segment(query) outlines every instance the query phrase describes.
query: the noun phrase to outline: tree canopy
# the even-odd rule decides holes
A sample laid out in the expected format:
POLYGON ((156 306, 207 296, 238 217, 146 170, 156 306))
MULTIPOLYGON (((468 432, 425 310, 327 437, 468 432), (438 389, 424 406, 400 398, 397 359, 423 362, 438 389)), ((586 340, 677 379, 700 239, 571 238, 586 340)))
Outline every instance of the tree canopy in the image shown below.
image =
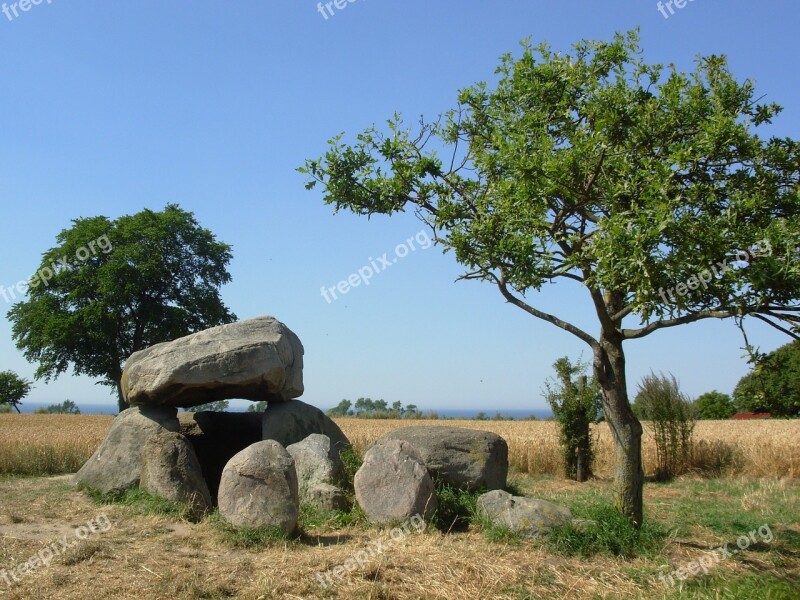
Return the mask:
POLYGON ((160 212, 145 210, 113 220, 103 216, 74 219, 71 227, 58 233, 55 246, 44 253, 37 273, 30 283, 27 299, 14 305, 8 314, 17 346, 29 361, 38 363, 36 377, 48 380, 59 376, 71 366, 74 372, 100 378, 100 383, 117 388, 121 410, 126 407, 119 388, 124 361, 135 351, 217 325, 234 321, 235 317, 222 302, 218 288, 232 279, 226 268, 232 257, 230 245, 217 241, 211 231, 200 226, 192 214, 170 203, 160 212))
POLYGON ((786 345, 768 354, 746 375, 738 383, 733 393, 735 406, 742 412, 767 412, 774 416, 783 417, 800 417, 800 341, 786 345))
POLYGON ((729 395, 714 390, 700 395, 694 402, 694 408, 698 419, 728 419, 736 413, 736 409, 729 395))
POLYGON ((800 143, 785 137, 762 138, 753 131, 772 122, 782 109, 774 103, 762 103, 751 80, 737 81, 723 56, 700 57, 692 74, 644 61, 636 30, 607 41, 580 41, 570 54, 524 41, 520 57, 503 56, 494 86, 481 82, 459 92, 457 106, 442 116, 409 129, 398 114, 388 120, 385 128, 369 127, 348 144, 342 133, 331 140, 323 157, 306 161, 300 171, 308 175, 307 188, 322 185, 325 203, 362 215, 392 214, 410 209, 432 228, 436 241, 466 268, 461 278, 494 284, 507 302, 578 337, 592 348, 593 375, 603 391, 603 410, 617 444, 618 508, 638 525, 642 519, 641 425, 631 412, 626 383, 624 342, 670 328, 712 318, 755 318, 796 337, 800 304, 800 182, 800 143), (599 325, 597 335, 535 306, 531 294, 555 282, 581 289, 599 325))
POLYGON ((15 408, 20 413, 19 405, 22 404, 21 400, 29 393, 32 387, 32 383, 12 371, 6 371, 0 372, 0 405, 4 405, 15 408))

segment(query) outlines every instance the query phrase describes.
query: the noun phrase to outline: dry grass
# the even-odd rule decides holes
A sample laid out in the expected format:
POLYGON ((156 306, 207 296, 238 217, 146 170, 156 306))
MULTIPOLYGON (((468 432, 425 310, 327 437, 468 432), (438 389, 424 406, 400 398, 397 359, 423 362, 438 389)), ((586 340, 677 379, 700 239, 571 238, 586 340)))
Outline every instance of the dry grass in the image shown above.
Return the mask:
POLYGON ((10 473, 28 475, 55 474, 75 472, 91 455, 103 440, 114 417, 102 415, 0 414, 0 473, 10 473))
MULTIPOLYGON (((95 534, 9 587, 0 580, 0 597, 6 600, 26 600, 30 598, 143 600, 167 598, 192 599, 233 598, 251 600, 335 598, 371 600, 458 599, 462 598, 522 600, 537 598, 573 600, 663 598, 663 588, 655 576, 667 567, 676 568, 696 558, 709 544, 725 542, 699 526, 669 543, 661 557, 626 559, 597 555, 590 559, 555 555, 536 542, 490 543, 479 532, 444 534, 431 529, 421 533, 414 532, 395 543, 389 543, 388 531, 361 527, 312 531, 298 541, 275 544, 255 551, 228 546, 208 519, 195 524, 160 516, 144 516, 131 507, 120 505, 99 506, 65 484, 63 478, 0 480, 0 569, 9 569, 65 535, 73 542, 75 528, 104 512, 113 525, 109 531, 95 534), (342 578, 329 590, 322 589, 315 574, 343 565, 366 546, 382 542, 383 553, 342 578)), ((756 577, 779 574, 795 578, 800 570, 800 560, 787 546, 779 569, 769 563, 764 549, 748 552, 743 560, 723 562, 713 568, 717 583, 749 573, 756 577)), ((607 496, 611 483, 596 481, 585 484, 520 476, 520 486, 550 499, 583 493, 607 496)), ((691 481, 669 486, 647 486, 646 499, 656 518, 665 518, 674 508, 674 496, 685 497, 692 487, 691 481)), ((769 497, 777 485, 792 498, 799 492, 795 482, 771 480, 765 487, 741 484, 769 497)), ((697 503, 716 501, 713 493, 694 492, 697 503)), ((799 533, 794 527, 774 529, 779 539, 799 533)))
MULTIPOLYGON (((699 421, 695 433, 694 469, 698 474, 734 476, 800 478, 800 420, 760 420, 756 421, 699 421)), ((73 472, 85 462, 103 439, 113 419, 108 415, 31 415, 0 414, 0 473, 35 474, 53 474, 73 472)), ((340 418, 335 419, 358 451, 362 452, 385 432, 405 425, 446 425, 494 431, 508 441, 510 464, 523 473, 560 476, 563 472, 563 463, 558 444, 558 426, 553 421, 513 421, 431 420, 407 421, 340 418)), ((613 474, 614 451, 612 438, 607 425, 601 424, 597 429, 598 441, 594 471, 598 477, 611 478, 613 474)), ((646 426, 643 450, 645 473, 652 474, 655 464, 655 449, 651 435, 646 426)))
MULTIPOLYGON (((800 478, 800 420, 760 420, 756 421, 700 421, 695 429, 694 470, 701 474, 718 475, 744 475, 754 477, 777 476, 800 478)), ((563 463, 558 442, 558 425, 551 421, 526 421, 422 420, 418 421, 368 420, 352 418, 335 419, 360 453, 385 432, 403 425, 444 425, 487 430, 499 433, 509 444, 509 463, 524 473, 559 476, 563 474, 563 463)), ((594 471, 597 476, 608 478, 613 477, 614 445, 610 430, 605 423, 596 428, 598 439, 594 471)), ((645 472, 651 475, 655 468, 655 446, 649 428, 645 425, 645 437, 643 441, 643 456, 645 472)))

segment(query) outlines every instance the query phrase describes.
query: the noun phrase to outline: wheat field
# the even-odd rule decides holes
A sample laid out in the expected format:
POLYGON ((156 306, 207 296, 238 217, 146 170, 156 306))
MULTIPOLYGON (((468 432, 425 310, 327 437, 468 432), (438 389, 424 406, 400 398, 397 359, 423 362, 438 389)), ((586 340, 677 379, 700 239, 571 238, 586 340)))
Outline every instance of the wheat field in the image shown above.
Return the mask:
MULTIPOLYGON (((755 421, 699 421, 695 430, 692 466, 695 473, 713 476, 785 477, 800 478, 800 420, 759 420, 755 421)), ((60 415, 0 414, 0 473, 39 475, 74 472, 87 460, 102 441, 112 421, 112 417, 103 415, 60 415)), ((563 475, 563 464, 558 443, 558 424, 551 421, 395 420, 372 420, 337 417, 336 421, 360 453, 387 431, 407 425, 443 425, 488 430, 501 435, 509 444, 509 463, 521 472, 537 475, 563 475)), ((609 478, 613 476, 614 451, 612 436, 606 424, 596 426, 597 445, 594 472, 597 477, 609 478)), ((643 453, 645 473, 652 474, 655 464, 655 446, 646 423, 643 453)))

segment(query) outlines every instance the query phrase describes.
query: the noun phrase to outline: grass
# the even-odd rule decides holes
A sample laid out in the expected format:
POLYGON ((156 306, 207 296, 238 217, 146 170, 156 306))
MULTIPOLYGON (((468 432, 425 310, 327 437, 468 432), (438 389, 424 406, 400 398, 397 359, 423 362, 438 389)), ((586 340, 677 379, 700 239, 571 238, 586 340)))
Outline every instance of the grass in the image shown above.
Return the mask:
MULTIPOLYGON (((276 530, 232 528, 216 512, 194 524, 180 507, 138 490, 120 494, 81 494, 60 478, 56 480, 30 476, 60 462, 38 459, 32 449, 50 446, 60 460, 88 452, 103 438, 110 419, 78 432, 67 427, 95 417, 44 415, 0 415, 0 570, 7 569, 95 515, 102 505, 115 527, 80 544, 36 574, 16 584, 6 595, 11 600, 32 597, 141 599, 145 597, 274 599, 283 598, 342 598, 408 600, 419 598, 569 598, 573 600, 608 598, 794 599, 800 582, 800 482, 797 471, 800 449, 798 421, 712 423, 697 432, 702 441, 718 453, 704 459, 706 466, 670 483, 645 485, 646 523, 641 531, 632 530, 613 508, 614 490, 601 451, 598 478, 582 484, 562 479, 555 424, 538 422, 447 422, 497 431, 508 440, 512 465, 509 492, 565 505, 578 518, 595 520, 596 526, 559 528, 550 538, 531 540, 483 522, 474 514, 477 495, 437 485, 439 507, 432 527, 389 545, 387 531, 370 526, 357 506, 350 512, 325 512, 301 505, 300 528, 293 537, 276 530), (712 547, 735 544, 738 537, 767 524, 774 537, 769 543, 761 540, 700 574, 666 587, 658 578, 694 562, 712 547), (332 570, 381 541, 385 551, 326 590, 320 588, 314 573, 332 570), (737 459, 731 462, 720 448, 731 450, 737 459), (17 460, 26 476, 13 475, 17 460), (782 477, 762 476, 772 469, 782 477)), ((360 452, 387 428, 406 422, 338 420, 356 448, 341 457, 351 478, 360 465, 360 452)), ((651 459, 645 440, 645 466, 651 459)))

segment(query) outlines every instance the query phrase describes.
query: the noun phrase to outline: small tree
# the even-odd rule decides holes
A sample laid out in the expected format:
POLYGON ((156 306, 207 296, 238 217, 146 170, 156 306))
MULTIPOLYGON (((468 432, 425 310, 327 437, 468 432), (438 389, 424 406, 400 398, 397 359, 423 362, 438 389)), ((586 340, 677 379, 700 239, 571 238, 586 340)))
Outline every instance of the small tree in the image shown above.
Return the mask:
POLYGON ((562 447, 567 477, 582 482, 590 477, 594 453, 590 425, 598 419, 601 405, 601 391, 595 380, 587 381, 586 372, 586 365, 579 363, 573 365, 567 356, 557 359, 553 366, 556 372, 557 381, 546 381, 544 395, 560 425, 560 443, 562 447))
POLYGON ((57 404, 51 405, 45 408, 40 408, 33 412, 36 414, 81 414, 80 410, 76 404, 70 400, 66 400, 61 404, 57 404))
POLYGON ((352 413, 350 411, 352 404, 351 400, 343 399, 337 406, 332 408, 327 411, 328 416, 335 417, 342 417, 347 416, 352 413))
POLYGON ((656 375, 652 373, 642 378, 633 408, 640 418, 648 422, 654 434, 657 458, 657 463, 655 476, 657 480, 666 481, 686 471, 689 464, 692 436, 695 424, 692 407, 687 397, 680 391, 678 382, 674 376, 656 375))
POLYGON ((616 504, 636 527, 643 523, 642 427, 632 413, 627 391, 626 344, 668 329, 708 319, 758 319, 800 339, 796 326, 800 307, 800 261, 796 260, 800 227, 800 143, 788 137, 763 137, 755 129, 770 124, 782 109, 776 104, 762 104, 752 79, 735 79, 722 55, 699 58, 692 73, 645 62, 636 30, 606 42, 585 40, 566 53, 525 42, 520 56, 506 55, 497 70, 496 84, 479 83, 461 91, 452 111, 409 128, 398 115, 381 127, 369 127, 352 138, 334 136, 324 156, 304 162, 308 188, 321 185, 326 203, 362 216, 411 212, 432 228, 436 241, 464 267, 461 279, 493 283, 506 302, 579 338, 591 348, 592 374, 603 390, 603 411, 615 443, 616 504), (566 285, 571 301, 582 294, 587 306, 578 322, 546 311, 537 294, 550 283, 566 285))
POLYGON ((32 383, 11 371, 0 372, 0 405, 7 405, 16 409, 20 414, 19 405, 22 404, 21 400, 29 393, 32 388, 32 383))
POLYGON ((251 404, 247 408, 246 412, 254 412, 263 413, 267 408, 269 402, 262 400, 251 404))
POLYGON ((193 407, 190 407, 184 410, 188 412, 200 412, 204 411, 219 412, 224 412, 228 410, 229 406, 228 400, 220 400, 193 407))
POLYGON ((698 419, 728 419, 737 412, 729 395, 714 390, 703 394, 696 399, 694 403, 694 409, 698 419))

